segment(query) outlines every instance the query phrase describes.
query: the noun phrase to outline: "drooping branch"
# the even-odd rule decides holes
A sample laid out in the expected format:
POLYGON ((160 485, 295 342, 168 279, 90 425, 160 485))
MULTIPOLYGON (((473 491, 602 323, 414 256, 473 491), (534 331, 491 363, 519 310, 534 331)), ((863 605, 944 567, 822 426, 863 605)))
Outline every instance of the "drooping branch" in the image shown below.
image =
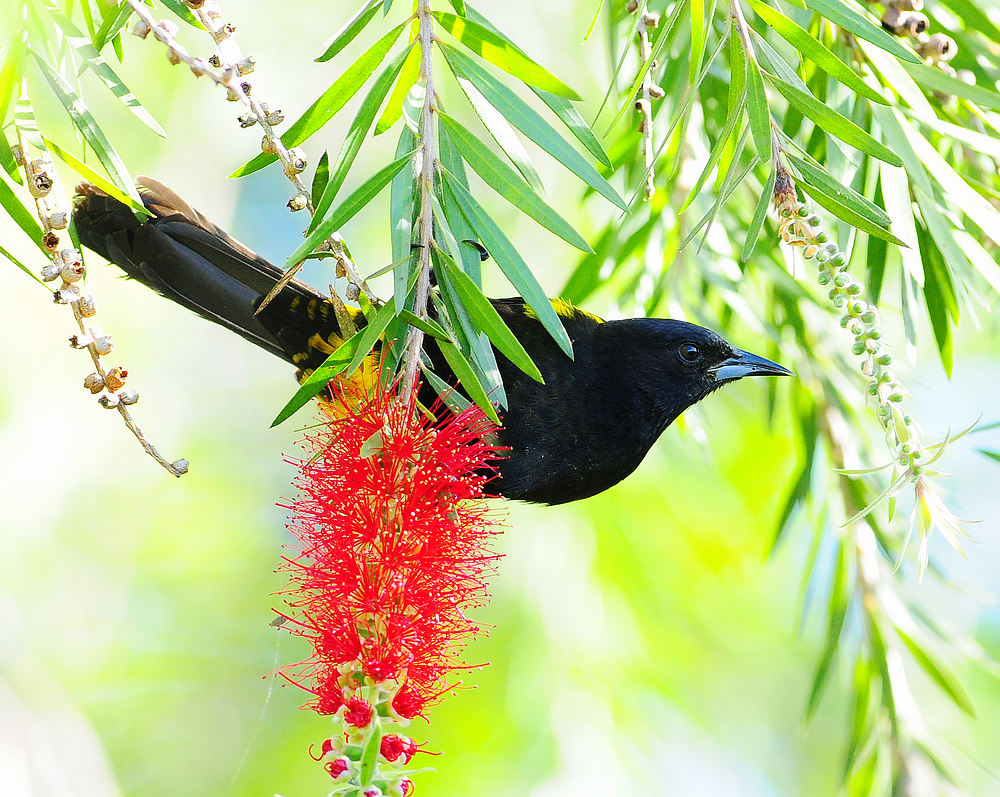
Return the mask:
MULTIPOLYGON (((419 260, 413 312, 420 318, 426 317, 430 286, 431 262, 431 249, 434 223, 433 212, 433 195, 437 156, 434 137, 435 94, 432 64, 433 30, 433 19, 429 0, 420 0, 418 15, 419 25, 419 45, 421 49, 421 74, 425 91, 421 114, 420 141, 418 151, 420 155, 420 166, 417 179, 420 202, 418 219, 419 243, 419 260)), ((423 332, 412 326, 407 339, 404 357, 404 370, 401 395, 408 398, 415 384, 420 362, 423 332)))
MULTIPOLYGON (((150 9, 139 0, 127 0, 141 21, 134 31, 144 39, 150 32, 169 49, 171 64, 185 63, 196 77, 205 76, 227 89, 229 99, 241 102, 248 108, 249 114, 240 117, 241 126, 246 128, 258 123, 264 132, 261 149, 278 157, 284 172, 297 191, 287 205, 292 211, 306 209, 311 216, 315 212, 309 191, 299 176, 308 163, 305 152, 299 148, 286 148, 273 128, 283 120, 283 114, 254 98, 248 83, 240 78, 253 71, 255 65, 252 59, 243 56, 233 37, 234 26, 224 22, 217 3, 189 3, 216 43, 219 55, 208 60, 192 54, 175 39, 176 25, 156 20, 150 9)), ((372 302, 376 299, 345 250, 342 238, 335 232, 323 244, 336 258, 338 276, 347 276, 354 295, 364 293, 372 302)), ((300 263, 292 266, 261 303, 258 312, 291 280, 301 267, 300 263)))

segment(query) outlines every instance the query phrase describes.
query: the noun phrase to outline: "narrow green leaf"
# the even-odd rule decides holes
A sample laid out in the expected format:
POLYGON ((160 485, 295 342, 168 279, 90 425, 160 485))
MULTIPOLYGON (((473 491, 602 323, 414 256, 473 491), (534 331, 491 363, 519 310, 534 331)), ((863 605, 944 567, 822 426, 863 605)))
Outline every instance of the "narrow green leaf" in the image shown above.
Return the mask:
POLYGON ((436 341, 442 354, 463 388, 473 400, 494 423, 500 423, 496 410, 482 386, 470 363, 458 348, 452 343, 448 341, 436 341))
MULTIPOLYGON (((194 16, 190 8, 181 0, 160 0, 164 6, 181 19, 187 24, 200 30, 206 30, 198 18, 194 16)), ((87 5, 87 0, 81 0, 81 5, 87 5)))
POLYGON ((299 262, 323 241, 365 207, 404 166, 409 163, 412 151, 395 160, 380 170, 345 199, 343 203, 319 224, 306 238, 284 264, 286 269, 299 262))
POLYGON ((449 0, 450 4, 456 12, 456 13, 463 17, 466 16, 467 11, 466 6, 464 0, 449 0))
POLYGON ((978 448, 976 452, 996 462, 1000 463, 1000 451, 992 449, 978 448))
MULTIPOLYGON (((612 163, 596 135, 573 104, 565 97, 530 85, 531 89, 563 123, 584 147, 589 152, 600 162, 610 168, 612 163)), ((514 47, 520 50, 506 36, 481 14, 471 7, 467 7, 469 18, 506 40, 514 47)))
POLYGON ((398 76, 408 52, 404 50, 397 54, 376 79, 361 104, 347 134, 329 179, 315 208, 313 217, 307 231, 311 232, 326 214, 333 202, 358 154, 378 111, 393 81, 398 76))
POLYGON ((952 12, 962 21, 964 28, 968 31, 977 31, 994 42, 1000 42, 1000 28, 987 12, 991 5, 985 4, 978 4, 972 0, 949 0, 948 5, 952 12))
POLYGON ((1000 243, 1000 212, 975 191, 945 158, 941 156, 926 138, 914 130, 908 142, 917 157, 933 178, 944 190, 956 208, 973 220, 983 233, 996 243, 1000 243))
MULTIPOLYGON (((973 267, 953 235, 953 225, 942 215, 933 199, 923 195, 918 191, 915 195, 928 232, 934 243, 934 247, 929 250, 930 257, 924 259, 926 278, 933 272, 937 273, 938 288, 941 293, 941 298, 948 313, 956 322, 959 317, 959 307, 951 275, 951 269, 955 269, 962 274, 972 273, 973 267)), ((922 254, 925 242, 921 242, 922 254)))
POLYGON ((63 32, 67 41, 77 52, 83 63, 81 70, 89 67, 112 93, 141 121, 159 136, 166 138, 166 133, 157 121, 145 108, 95 48, 87 36, 82 33, 69 18, 53 5, 47 5, 46 9, 52 19, 63 32))
POLYGON ((730 107, 729 113, 724 127, 712 148, 705 166, 678 212, 682 213, 687 209, 699 194, 707 179, 720 160, 726 147, 734 146, 740 131, 735 127, 743 117, 742 105, 743 99, 741 95, 730 107))
POLYGON ((461 17, 450 13, 435 11, 433 15, 440 25, 465 46, 499 68, 531 86, 574 100, 581 100, 580 96, 571 88, 524 54, 522 50, 514 46, 504 37, 467 17, 461 17))
POLYGON ((873 44, 905 61, 919 63, 921 59, 911 50, 903 46, 897 38, 891 35, 869 17, 864 16, 840 0, 805 0, 807 6, 850 33, 873 44))
POLYGON ((905 169, 880 162, 879 166, 880 180, 880 187, 886 211, 895 234, 905 243, 907 248, 900 248, 904 269, 921 287, 924 283, 923 268, 919 250, 914 220, 914 214, 908 179, 905 169))
POLYGON ((528 153, 505 116, 492 105, 469 79, 456 75, 457 81, 486 129, 536 193, 540 195, 544 195, 544 187, 540 177, 528 153))
POLYGON ((20 175, 19 169, 12 150, 4 131, 0 129, 0 166, 11 178, 17 180, 18 184, 23 184, 23 180, 19 179, 20 175))
POLYGON ((595 28, 602 9, 603 9, 606 0, 598 0, 598 4, 587 31, 581 43, 587 43, 595 28))
POLYGON ((773 85, 784 95, 789 102, 826 132, 867 154, 897 166, 902 165, 902 161, 898 155, 876 140, 868 133, 853 122, 810 95, 781 79, 769 76, 773 85))
POLYGON ((828 622, 824 648, 815 671, 805 714, 807 720, 812 716, 818 704, 829 675, 830 668, 838 647, 850 596, 848 590, 849 570, 848 547, 842 538, 838 540, 837 559, 834 566, 828 609, 828 622))
POLYGON ((850 225, 875 237, 902 246, 906 246, 906 244, 884 228, 858 213, 807 180, 803 178, 799 180, 800 187, 822 207, 850 225))
POLYGON ((731 29, 729 37, 729 61, 730 75, 727 108, 727 113, 731 114, 737 109, 741 110, 744 104, 747 79, 747 59, 740 37, 733 34, 731 29))
POLYGON ((802 56, 810 60, 830 75, 858 94, 880 104, 888 104, 881 94, 864 82, 858 74, 818 40, 797 24, 776 9, 757 0, 750 0, 750 4, 758 16, 790 44, 797 49, 802 56))
POLYGON ((35 216, 22 203, 4 179, 0 177, 0 204, 14 221, 41 251, 48 254, 42 244, 44 233, 35 216))
POLYGON ((443 262, 444 253, 436 249, 432 254, 434 269, 440 288, 440 301, 435 305, 439 318, 451 320, 453 333, 450 337, 455 340, 463 352, 467 352, 479 383, 494 405, 502 409, 507 408, 507 398, 496 360, 496 355, 487 335, 478 329, 459 296, 449 272, 443 262), (459 329, 453 328, 456 321, 459 329))
POLYGON ((472 196, 468 189, 449 173, 445 172, 444 179, 456 198, 466 217, 475 229, 479 239, 519 294, 534 311, 542 324, 564 352, 572 359, 573 355, 572 343, 552 305, 532 272, 504 233, 472 196))
POLYGON ((533 88, 534 92, 566 126, 582 145, 601 163, 610 168, 612 164, 598 137, 583 117, 572 103, 564 97, 548 92, 533 88))
POLYGON ((141 200, 122 159, 111 144, 87 107, 66 81, 37 53, 31 52, 47 81, 73 122, 74 125, 94 151, 113 182, 122 193, 131 197, 141 205, 141 200))
POLYGON ((318 62, 324 62, 333 58, 356 38, 364 29, 378 11, 378 0, 366 0, 358 10, 332 38, 329 45, 327 45, 322 55, 315 59, 318 62))
MULTIPOLYGON (((356 94, 384 59, 406 25, 402 24, 389 31, 349 66, 341 76, 292 124, 280 138, 285 147, 298 146, 326 125, 356 94)), ((233 173, 229 177, 240 177, 256 172, 277 160, 277 154, 261 153, 233 173)))
POLYGON ((327 151, 324 151, 319 160, 313 179, 310 192, 310 197, 314 208, 318 203, 322 195, 329 180, 329 156, 327 151))
POLYGON ((129 206, 135 211, 146 217, 152 216, 151 212, 146 208, 144 204, 121 192, 118 188, 97 172, 78 159, 74 155, 43 136, 42 139, 46 146, 64 162, 87 180, 118 201, 129 206))
POLYGON ((764 159, 771 157, 771 118, 762 77, 760 70, 754 59, 748 57, 747 62, 748 71, 747 80, 747 112, 750 126, 758 156, 764 159))
POLYGON ((561 216, 532 190, 516 172, 485 146, 466 128, 441 112, 440 117, 469 165, 485 180, 488 185, 514 206, 569 243, 585 252, 593 251, 585 239, 561 216))
POLYGON ((380 722, 376 719, 372 728, 370 737, 367 742, 363 751, 360 763, 360 782, 367 785, 372 783, 375 774, 375 770, 379 753, 382 735, 380 722))
POLYGON ((120 6, 110 5, 106 7, 101 25, 93 41, 93 45, 97 51, 101 51, 108 41, 116 37, 133 13, 133 9, 129 3, 125 2, 120 6))
POLYGON ((421 56, 420 48, 411 44, 406 59, 403 63, 395 84, 383 111, 375 127, 375 136, 380 135, 388 130, 401 118, 403 111, 403 103, 413 86, 419 79, 421 56))
POLYGON ((447 332, 438 324, 434 320, 417 317, 412 311, 404 310, 398 316, 408 324, 439 340, 450 340, 447 332))
POLYGON ((458 392, 452 385, 450 385, 421 363, 421 370, 424 376, 444 403, 456 414, 460 413, 473 404, 458 392))
POLYGON ((928 314, 943 367, 947 375, 951 377, 953 362, 953 338, 948 316, 947 304, 950 300, 946 298, 947 286, 938 283, 942 270, 935 267, 941 256, 930 236, 922 228, 918 228, 918 240, 920 244, 925 273, 924 294, 928 314))
MULTIPOLYGON (((441 193, 445 216, 458 241, 458 255, 464 270, 478 287, 482 288, 482 261, 481 254, 469 241, 478 241, 476 232, 462 212, 457 200, 445 181, 441 182, 442 189, 441 193)), ((438 124, 439 158, 444 168, 468 189, 468 182, 463 160, 448 135, 443 123, 438 124)))
POLYGON ((975 717, 975 711, 971 699, 958 679, 935 654, 928 645, 922 645, 901 629, 897 627, 897 632, 915 660, 921 667, 956 704, 971 717, 975 717))
POLYGON ((521 343, 514 335, 493 306, 476 285, 450 257, 441 253, 443 262, 461 303, 477 326, 488 335, 494 346, 514 364, 534 380, 544 384, 542 376, 521 343))
POLYGON ((888 214, 864 196, 847 185, 839 181, 822 168, 804 159, 789 154, 789 159, 795 166, 805 180, 821 189, 825 193, 887 231, 890 226, 890 220, 888 214))
POLYGON ((16 38, 9 42, 3 65, 0 69, 0 126, 5 122, 12 99, 15 95, 15 90, 20 87, 23 67, 23 47, 20 39, 16 38))
POLYGON ((691 52, 688 75, 688 83, 693 85, 700 70, 700 64, 703 56, 706 41, 704 0, 689 0, 690 19, 691 25, 691 52))
POLYGON ((623 210, 628 210, 627 203, 587 160, 574 148, 539 114, 511 90, 471 58, 455 48, 445 45, 442 49, 449 64, 455 73, 469 80, 491 105, 497 109, 508 121, 582 180, 623 210))
POLYGON ((773 200, 773 193, 776 180, 776 171, 772 165, 769 176, 755 208, 754 214, 747 230, 747 234, 741 254, 741 262, 746 262, 752 255, 761 229, 765 220, 768 208, 773 200))
POLYGON ((307 379, 303 381, 294 395, 282 409, 271 423, 272 428, 284 422, 314 397, 324 390, 329 381, 345 370, 356 352, 361 341, 361 332, 359 331, 349 338, 327 357, 323 364, 314 370, 307 379))
MULTIPOLYGON (((412 234, 412 224, 415 211, 414 188, 414 177, 412 169, 402 169, 391 179, 390 198, 391 249, 393 260, 401 264, 394 269, 394 303, 398 314, 404 309, 407 293, 407 288, 413 257, 411 250, 412 234)), ((403 126, 395 153, 397 159, 407 152, 412 152, 415 145, 415 137, 410 128, 403 126)))
POLYGON ((360 337, 357 348, 348 364, 344 369, 343 374, 345 378, 350 377, 372 351, 378 342, 389 323, 395 316, 393 303, 385 303, 375 314, 368 324, 359 331, 360 337))
POLYGON ((949 75, 937 67, 933 67, 922 64, 912 64, 908 63, 903 66, 913 79, 926 90, 943 94, 947 96, 957 96, 973 102, 982 107, 1000 111, 1000 93, 974 84, 970 85, 963 81, 949 75))
POLYGON ((0 248, 0 254, 16 266, 30 277, 36 282, 43 286, 48 291, 48 287, 36 272, 22 262, 1 245, 0 248))

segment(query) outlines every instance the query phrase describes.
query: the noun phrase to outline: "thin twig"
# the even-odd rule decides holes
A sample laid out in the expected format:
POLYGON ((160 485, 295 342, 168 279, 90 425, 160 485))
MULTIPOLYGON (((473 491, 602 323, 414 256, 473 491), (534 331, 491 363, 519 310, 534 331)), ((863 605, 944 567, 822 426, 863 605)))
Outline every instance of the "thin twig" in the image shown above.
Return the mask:
MULTIPOLYGON (((418 180, 420 195, 420 210, 418 218, 420 253, 413 311, 420 318, 426 317, 430 285, 431 261, 431 245, 433 234, 433 191, 437 157, 435 148, 433 115, 435 94, 432 70, 433 19, 429 0, 420 0, 418 16, 419 22, 419 39, 421 50, 421 72, 424 83, 425 93, 421 116, 420 169, 418 180)), ((420 362, 423 332, 415 327, 410 327, 404 354, 404 372, 400 394, 408 399, 415 385, 420 362)))
MULTIPOLYGON (((139 0, 127 0, 134 11, 158 40, 170 50, 172 62, 186 64, 197 77, 204 75, 228 90, 229 96, 243 103, 263 130, 268 150, 277 156, 282 165, 284 174, 293 184, 302 203, 298 206, 307 210, 312 217, 315 211, 307 188, 299 176, 305 165, 304 155, 285 147, 269 120, 270 112, 247 91, 248 84, 239 78, 253 68, 251 59, 244 59, 232 35, 233 27, 224 23, 216 7, 210 10, 206 5, 196 10, 200 20, 211 34, 219 49, 220 68, 213 67, 206 59, 192 55, 172 34, 168 26, 157 21, 148 7, 139 0), (222 61, 223 52, 228 57, 222 61)), ((346 276, 353 287, 374 303, 377 299, 347 254, 341 236, 335 232, 325 243, 336 258, 338 275, 346 276)), ((261 311, 294 276, 303 264, 298 263, 291 266, 260 304, 256 312, 261 311)))
MULTIPOLYGON (((74 337, 79 348, 85 348, 90 355, 98 380, 93 392, 102 392, 100 399, 103 406, 117 409, 127 427, 136 438, 146 453, 171 474, 179 477, 188 471, 188 460, 182 459, 171 462, 165 459, 148 439, 132 416, 126 404, 137 401, 135 390, 123 391, 126 371, 115 368, 113 379, 105 368, 97 342, 100 336, 87 319, 96 313, 92 297, 84 295, 76 285, 64 278, 56 296, 70 306, 80 334, 74 337), (85 299, 92 310, 85 314, 81 304, 85 299)), ((58 269, 74 264, 79 271, 68 279, 86 281, 79 250, 63 248, 57 230, 65 227, 68 216, 68 205, 53 164, 47 157, 33 163, 28 156, 27 144, 20 128, 15 125, 17 140, 17 159, 22 168, 26 186, 37 186, 39 179, 45 179, 47 190, 43 193, 32 190, 35 200, 36 212, 44 231, 46 249, 52 253, 52 270, 46 279, 54 279, 58 269)))
MULTIPOLYGON (((636 102, 636 109, 640 116, 639 129, 641 134, 644 162, 646 173, 643 194, 645 200, 651 199, 655 192, 654 175, 653 118, 651 105, 653 84, 652 65, 645 72, 641 85, 640 97, 636 102)), ((657 25, 659 20, 658 15, 648 13, 645 0, 638 5, 637 13, 641 16, 638 28, 640 69, 651 58, 651 51, 648 30, 657 25)))

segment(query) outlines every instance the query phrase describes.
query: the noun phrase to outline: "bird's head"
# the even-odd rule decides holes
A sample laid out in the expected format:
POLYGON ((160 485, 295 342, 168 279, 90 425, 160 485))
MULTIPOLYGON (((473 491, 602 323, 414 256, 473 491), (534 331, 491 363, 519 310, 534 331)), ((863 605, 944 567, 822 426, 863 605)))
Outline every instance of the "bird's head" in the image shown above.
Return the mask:
POLYGON ((683 411, 723 385, 750 376, 793 375, 791 371, 770 360, 735 347, 714 331, 688 322, 668 319, 633 319, 627 321, 609 322, 609 325, 621 325, 622 336, 616 335, 622 346, 631 346, 638 360, 632 367, 638 387, 665 412, 669 424, 683 411))

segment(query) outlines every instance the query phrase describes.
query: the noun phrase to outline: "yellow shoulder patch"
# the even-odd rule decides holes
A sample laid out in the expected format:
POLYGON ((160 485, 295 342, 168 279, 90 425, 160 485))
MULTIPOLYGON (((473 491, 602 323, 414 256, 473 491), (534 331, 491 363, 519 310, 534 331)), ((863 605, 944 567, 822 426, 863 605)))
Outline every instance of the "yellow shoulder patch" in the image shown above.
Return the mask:
MULTIPOLYGON (((594 314, 580 308, 561 298, 555 298, 549 300, 557 315, 561 318, 570 319, 583 317, 588 318, 598 323, 604 323, 604 320, 594 314)), ((538 320, 537 313, 529 305, 525 304, 524 308, 525 316, 538 320)))

